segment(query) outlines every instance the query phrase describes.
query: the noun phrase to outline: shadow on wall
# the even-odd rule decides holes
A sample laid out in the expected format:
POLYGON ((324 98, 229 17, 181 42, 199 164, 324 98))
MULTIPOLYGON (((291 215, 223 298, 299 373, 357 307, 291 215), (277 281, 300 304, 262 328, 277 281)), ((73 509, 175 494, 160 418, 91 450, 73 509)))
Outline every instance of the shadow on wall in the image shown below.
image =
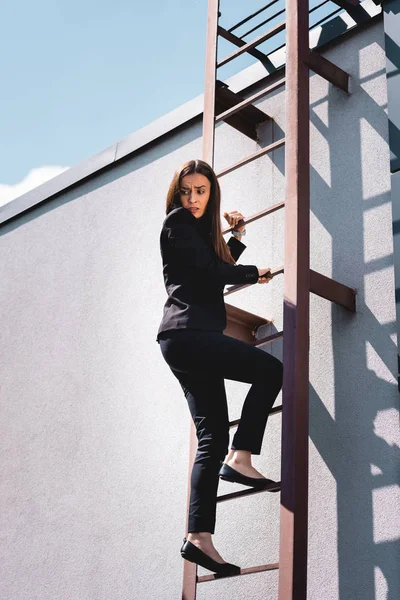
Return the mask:
MULTIPOLYGON (((400 131, 389 117, 389 135, 392 155, 391 156, 391 168, 392 172, 398 171, 400 168, 400 131)), ((388 73, 388 78, 391 78, 400 74, 400 49, 393 39, 385 32, 385 44, 387 59, 395 68, 388 73)))
MULTIPOLYGON (((399 591, 399 575, 398 560, 399 540, 375 541, 377 537, 385 537, 376 525, 379 508, 374 503, 375 493, 386 486, 394 486, 398 483, 396 473, 400 457, 400 448, 377 435, 373 425, 390 409, 397 410, 399 405, 397 386, 381 378, 369 367, 371 354, 377 356, 396 379, 397 348, 391 337, 396 331, 396 322, 381 325, 365 303, 366 290, 371 294, 371 277, 393 265, 392 255, 365 261, 364 249, 371 240, 365 238, 365 222, 367 211, 378 209, 391 202, 390 194, 386 192, 366 198, 363 183, 365 172, 366 141, 361 139, 363 120, 372 132, 387 141, 387 118, 383 106, 379 106, 362 88, 358 77, 360 61, 352 67, 353 91, 362 112, 357 119, 346 116, 346 104, 353 99, 330 85, 328 96, 311 106, 310 120, 329 145, 329 158, 330 186, 312 167, 311 172, 312 210, 332 239, 332 277, 357 289, 357 313, 353 315, 332 304, 332 346, 334 365, 334 419, 330 414, 315 390, 310 390, 310 436, 322 458, 336 480, 337 497, 339 600, 373 600, 377 597, 375 587, 375 569, 380 568, 388 587, 387 600, 397 600, 399 591), (328 103, 328 126, 315 113, 312 108, 324 101, 328 103)), ((369 160, 373 160, 374 148, 371 146, 369 160)), ((385 533, 391 529, 389 521, 385 526, 385 533)), ((374 292, 379 298, 379 289, 374 292)))
MULTIPOLYGON (((285 133, 275 120, 272 117, 271 121, 267 121, 265 124, 261 124, 258 129, 258 144, 260 148, 264 148, 273 143, 277 142, 285 137, 285 133)), ((268 153, 268 155, 272 163, 279 171, 283 176, 285 173, 285 147, 284 145, 268 153)), ((270 99, 276 94, 272 94, 268 97, 270 99)))

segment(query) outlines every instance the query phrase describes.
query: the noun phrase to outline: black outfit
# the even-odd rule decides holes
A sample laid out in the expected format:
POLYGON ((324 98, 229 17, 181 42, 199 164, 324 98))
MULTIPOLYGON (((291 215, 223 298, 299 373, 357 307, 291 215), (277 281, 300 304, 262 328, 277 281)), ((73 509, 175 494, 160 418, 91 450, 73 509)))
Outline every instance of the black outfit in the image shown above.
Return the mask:
MULTIPOLYGON (((164 221, 160 237, 160 246, 163 262, 164 282, 169 296, 165 304, 163 317, 157 334, 165 330, 185 328, 222 332, 226 326, 226 313, 223 295, 224 285, 230 283, 258 283, 258 270, 256 266, 233 265, 220 260, 213 249, 211 238, 211 223, 207 214, 198 219, 187 209, 180 207, 171 211, 164 221)), ((246 246, 232 236, 228 243, 234 261, 238 258, 246 246)))
MULTIPOLYGON (((253 454, 260 454, 263 436, 269 413, 282 385, 282 362, 256 347, 223 334, 226 324, 226 312, 223 295, 224 285, 230 283, 255 283, 259 280, 257 266, 232 265, 219 259, 211 243, 210 222, 207 214, 198 219, 185 208, 180 207, 170 212, 163 224, 160 240, 165 285, 168 295, 157 337, 164 358, 183 389, 196 429, 198 447, 192 471, 188 532, 207 531, 214 533, 219 469, 229 449, 229 420, 224 378, 252 384, 244 402, 240 422, 231 445, 235 449, 249 450, 253 454)), ((232 236, 228 243, 232 255, 235 261, 247 246, 232 236)))

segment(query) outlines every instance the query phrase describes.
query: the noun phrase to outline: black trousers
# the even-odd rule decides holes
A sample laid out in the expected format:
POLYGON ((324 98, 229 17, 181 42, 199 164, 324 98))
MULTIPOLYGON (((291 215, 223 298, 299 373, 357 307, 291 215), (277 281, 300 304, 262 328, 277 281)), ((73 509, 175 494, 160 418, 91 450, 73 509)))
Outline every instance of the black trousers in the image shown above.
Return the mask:
POLYGON ((203 531, 214 533, 216 516, 216 501, 220 467, 228 451, 229 439, 229 423, 228 410, 224 379, 252 383, 244 402, 239 424, 232 441, 231 448, 238 450, 247 450, 256 455, 260 454, 264 432, 269 414, 282 385, 282 362, 260 349, 249 344, 218 332, 213 332, 185 329, 163 332, 159 338, 160 347, 164 358, 183 389, 195 425, 198 442, 198 447, 191 475, 191 487, 188 528, 188 532, 203 531))

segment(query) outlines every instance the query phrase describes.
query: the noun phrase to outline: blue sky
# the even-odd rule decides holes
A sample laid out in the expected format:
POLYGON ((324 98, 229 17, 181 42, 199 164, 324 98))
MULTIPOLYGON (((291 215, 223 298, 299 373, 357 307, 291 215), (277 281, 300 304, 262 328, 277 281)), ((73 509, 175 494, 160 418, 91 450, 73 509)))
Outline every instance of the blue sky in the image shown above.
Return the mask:
MULTIPOLYGON (((4 4, 2 8, 2 26, 0 40, 0 68, 3 91, 0 101, 1 114, 0 127, 0 206, 13 193, 38 184, 42 174, 51 176, 91 156, 201 93, 203 89, 207 9, 207 0, 134 0, 94 1, 20 0, 20 2, 4 4)), ((220 24, 227 28, 267 3, 263 0, 222 0, 220 24)), ((245 56, 224 67, 218 75, 224 79, 254 62, 254 58, 245 56)), ((219 47, 221 57, 235 48, 223 39, 219 47)), ((265 28, 247 37, 246 42, 261 33, 265 28)), ((283 0, 278 0, 273 11, 283 4, 283 0)), ((282 20, 282 16, 271 22, 268 27, 282 20)))

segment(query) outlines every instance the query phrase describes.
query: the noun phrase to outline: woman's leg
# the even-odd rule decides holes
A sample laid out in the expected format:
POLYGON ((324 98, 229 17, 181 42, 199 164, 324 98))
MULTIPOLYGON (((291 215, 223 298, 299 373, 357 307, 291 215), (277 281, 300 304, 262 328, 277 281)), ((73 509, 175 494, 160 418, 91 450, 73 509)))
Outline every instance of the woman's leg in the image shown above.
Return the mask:
POLYGON ((245 399, 241 413, 240 422, 232 442, 232 448, 239 450, 246 450, 255 455, 260 454, 265 429, 270 411, 281 388, 283 371, 281 361, 256 347, 221 333, 186 330, 174 331, 163 343, 163 350, 164 358, 173 370, 179 374, 189 373, 205 377, 215 376, 252 384, 245 399))
POLYGON ((282 363, 261 350, 250 345, 220 333, 185 330, 178 330, 165 334, 159 342, 164 358, 180 382, 186 396, 196 428, 200 451, 196 457, 191 479, 191 494, 188 531, 194 536, 193 542, 215 560, 222 560, 212 544, 211 535, 214 531, 216 499, 219 467, 228 450, 229 426, 225 391, 223 378, 252 383, 242 410, 241 421, 232 444, 235 449, 244 451, 241 457, 246 459, 239 469, 243 474, 254 477, 255 473, 251 472, 251 453, 259 455, 267 418, 282 384, 282 363), (199 441, 203 436, 204 444, 199 441), (206 410, 209 417, 205 418, 206 410))
POLYGON ((198 446, 191 475, 191 489, 189 511, 188 532, 207 532, 214 533, 216 513, 216 499, 221 463, 228 452, 229 436, 229 423, 227 403, 224 380, 216 375, 207 376, 189 373, 180 373, 173 371, 179 381, 184 392, 195 427, 198 441, 198 446))
POLYGON ((191 487, 189 505, 188 532, 187 539, 214 560, 222 563, 226 562, 215 548, 211 537, 215 530, 217 489, 219 481, 219 469, 228 449, 229 439, 229 420, 224 380, 219 377, 208 377, 179 373, 173 371, 180 383, 185 395, 195 425, 198 442, 198 446, 191 473, 191 487))

